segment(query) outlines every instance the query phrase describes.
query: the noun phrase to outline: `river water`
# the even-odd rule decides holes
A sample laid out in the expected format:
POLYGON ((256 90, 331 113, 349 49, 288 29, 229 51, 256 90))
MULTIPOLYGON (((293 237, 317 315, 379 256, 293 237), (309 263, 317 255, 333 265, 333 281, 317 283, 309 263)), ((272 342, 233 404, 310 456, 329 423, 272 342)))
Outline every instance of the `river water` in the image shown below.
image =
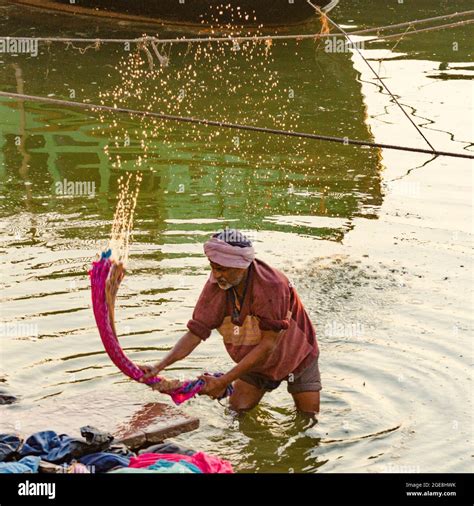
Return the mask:
MULTIPOLYGON (((183 332, 209 271, 201 244, 214 231, 230 225, 250 233, 260 257, 291 277, 317 329, 323 387, 317 425, 297 415, 284 386, 266 396, 258 407, 241 419, 209 397, 192 400, 181 409, 201 419, 200 429, 174 438, 176 442, 229 459, 239 472, 472 472, 472 161, 271 136, 148 120, 1 98, 0 103, 1 314, 2 318, 0 377, 2 389, 20 398, 18 404, 2 408, 2 421, 13 422, 16 410, 33 410, 36 404, 92 391, 120 392, 121 396, 169 402, 121 375, 103 351, 91 310, 88 268, 109 237, 115 204, 118 177, 126 171, 142 171, 143 180, 137 206, 128 270, 117 304, 117 325, 124 351, 137 363, 154 362, 170 349, 183 332)), ((217 47, 177 45, 158 48, 169 57, 169 66, 150 69, 145 53, 138 58, 120 44, 104 44, 100 48, 40 42, 37 55, 0 53, 0 90, 145 109, 426 148, 426 144, 379 84, 357 52, 329 50, 324 43, 307 40, 217 47)), ((451 151, 471 150, 473 97, 472 28, 465 26, 407 36, 400 41, 369 43, 367 37, 357 37, 361 50, 435 147, 451 151)), ((35 10, 0 1, 0 36, 133 37, 157 32, 157 28, 104 20, 98 22, 35 10)), ((380 9, 376 1, 342 1, 331 15, 349 31, 470 9, 468 1, 401 3, 380 9)), ((225 371, 233 365, 218 334, 214 334, 189 357, 169 368, 169 377, 194 376, 204 371, 225 371)), ((318 19, 298 28, 306 34, 321 30, 318 19)), ((158 35, 184 35, 161 27, 158 35)))

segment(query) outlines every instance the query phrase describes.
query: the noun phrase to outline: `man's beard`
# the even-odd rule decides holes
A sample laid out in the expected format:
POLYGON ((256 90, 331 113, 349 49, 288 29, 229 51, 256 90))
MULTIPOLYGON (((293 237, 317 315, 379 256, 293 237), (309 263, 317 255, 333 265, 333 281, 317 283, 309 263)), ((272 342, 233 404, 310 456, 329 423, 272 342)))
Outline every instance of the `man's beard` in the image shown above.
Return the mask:
POLYGON ((221 289, 226 290, 227 290, 233 287, 233 285, 227 282, 225 282, 223 283, 218 281, 218 284, 221 289))

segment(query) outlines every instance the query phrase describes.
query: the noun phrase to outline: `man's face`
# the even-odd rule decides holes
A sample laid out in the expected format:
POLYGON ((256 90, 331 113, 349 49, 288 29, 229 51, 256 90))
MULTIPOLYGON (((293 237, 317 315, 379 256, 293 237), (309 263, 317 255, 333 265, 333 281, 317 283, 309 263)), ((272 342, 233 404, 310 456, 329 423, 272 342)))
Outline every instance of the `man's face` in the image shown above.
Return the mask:
POLYGON ((221 289, 227 290, 231 288, 239 285, 244 278, 247 269, 225 267, 220 265, 213 262, 210 262, 212 273, 218 284, 221 289))

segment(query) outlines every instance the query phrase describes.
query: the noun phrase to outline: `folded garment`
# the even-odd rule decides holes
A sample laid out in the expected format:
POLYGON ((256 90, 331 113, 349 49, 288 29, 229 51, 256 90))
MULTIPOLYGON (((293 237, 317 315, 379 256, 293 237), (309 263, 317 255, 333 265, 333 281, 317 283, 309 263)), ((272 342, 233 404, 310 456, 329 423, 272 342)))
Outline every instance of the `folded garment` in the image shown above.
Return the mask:
POLYGON ((161 470, 162 473, 179 473, 183 474, 188 473, 203 473, 198 467, 191 463, 181 460, 178 462, 171 462, 167 460, 159 459, 152 465, 147 468, 153 470, 161 470))
POLYGON ((182 447, 173 443, 159 443, 138 452, 140 456, 140 454, 148 453, 169 454, 175 454, 193 456, 196 452, 196 451, 182 447))
POLYGON ((214 456, 209 455, 203 452, 198 452, 191 456, 175 454, 146 453, 130 459, 129 467, 136 468, 143 468, 151 466, 158 460, 165 460, 173 462, 185 461, 195 465, 204 473, 233 473, 233 471, 231 463, 227 461, 214 456))
POLYGON ((28 456, 23 458, 17 462, 12 462, 0 463, 0 474, 26 473, 37 473, 41 459, 38 457, 32 456, 28 456))
POLYGON ((130 460, 129 467, 140 468, 144 468, 148 467, 154 464, 158 459, 167 460, 173 462, 177 462, 181 460, 191 462, 191 456, 187 456, 176 454, 147 453, 145 453, 136 457, 132 457, 130 460))
POLYGON ((192 458, 192 462, 196 465, 201 469, 203 473, 214 473, 229 474, 233 473, 232 465, 229 461, 207 454, 203 452, 197 452, 192 458))
POLYGON ((44 460, 54 463, 69 463, 73 458, 77 459, 82 456, 104 450, 108 448, 113 437, 106 433, 99 437, 99 431, 95 429, 96 433, 91 433, 91 427, 86 427, 81 429, 81 433, 85 429, 84 433, 88 436, 90 442, 69 436, 65 434, 58 435, 55 431, 43 431, 35 433, 28 438, 19 452, 20 457, 31 455, 40 457, 44 460))
POLYGON ((86 465, 90 468, 94 465, 94 472, 107 472, 115 468, 120 467, 127 467, 131 459, 125 456, 112 453, 104 452, 98 452, 81 457, 79 460, 80 463, 86 465))
POLYGON ((15 435, 11 434, 0 434, 0 462, 2 462, 11 459, 15 454, 19 448, 21 444, 21 439, 15 435))
POLYGON ((163 460, 159 460, 149 467, 135 468, 122 468, 110 471, 112 473, 148 473, 171 474, 186 474, 201 473, 201 471, 194 465, 184 461, 176 462, 172 462, 163 460))

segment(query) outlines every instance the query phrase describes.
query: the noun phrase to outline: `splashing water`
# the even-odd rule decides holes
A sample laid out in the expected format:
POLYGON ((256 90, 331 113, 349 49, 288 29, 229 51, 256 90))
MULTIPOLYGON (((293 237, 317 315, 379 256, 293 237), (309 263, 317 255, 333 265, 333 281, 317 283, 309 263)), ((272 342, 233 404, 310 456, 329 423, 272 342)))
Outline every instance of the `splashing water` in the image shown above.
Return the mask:
MULTIPOLYGON (((101 104, 176 115, 210 119, 298 131, 301 113, 293 108, 294 86, 281 81, 279 63, 273 54, 275 48, 272 40, 242 41, 238 37, 261 36, 263 25, 251 28, 238 24, 256 17, 238 8, 234 11, 230 5, 223 5, 215 9, 210 7, 206 30, 210 36, 225 33, 230 40, 216 45, 204 42, 196 44, 157 44, 161 47, 141 45, 136 50, 127 54, 115 68, 120 80, 112 89, 105 88, 100 94, 101 104), (166 65, 153 65, 153 52, 166 56, 166 65), (229 15, 233 23, 221 21, 229 15)), ((114 168, 128 168, 126 163, 132 163, 141 168, 155 170, 150 162, 159 161, 162 155, 157 156, 157 146, 162 154, 169 150, 186 152, 188 143, 200 145, 201 160, 212 167, 216 163, 212 155, 225 151, 235 163, 248 163, 256 170, 279 166, 280 159, 291 151, 294 155, 291 163, 296 165, 305 162, 313 166, 315 160, 308 154, 305 141, 292 139, 259 137, 250 132, 210 129, 201 125, 190 124, 181 130, 176 124, 155 118, 144 117, 132 118, 136 122, 135 126, 121 125, 101 112, 102 133, 112 140, 104 149, 114 168), (122 157, 124 148, 128 148, 126 161, 122 157)), ((233 174, 229 173, 227 177, 231 181, 233 174)))
POLYGON ((132 232, 134 215, 141 181, 142 181, 142 174, 138 172, 134 174, 128 173, 124 176, 120 176, 118 183, 118 187, 117 204, 114 217, 111 236, 108 247, 112 252, 111 259, 126 265, 128 259, 130 240, 130 236, 132 232))

